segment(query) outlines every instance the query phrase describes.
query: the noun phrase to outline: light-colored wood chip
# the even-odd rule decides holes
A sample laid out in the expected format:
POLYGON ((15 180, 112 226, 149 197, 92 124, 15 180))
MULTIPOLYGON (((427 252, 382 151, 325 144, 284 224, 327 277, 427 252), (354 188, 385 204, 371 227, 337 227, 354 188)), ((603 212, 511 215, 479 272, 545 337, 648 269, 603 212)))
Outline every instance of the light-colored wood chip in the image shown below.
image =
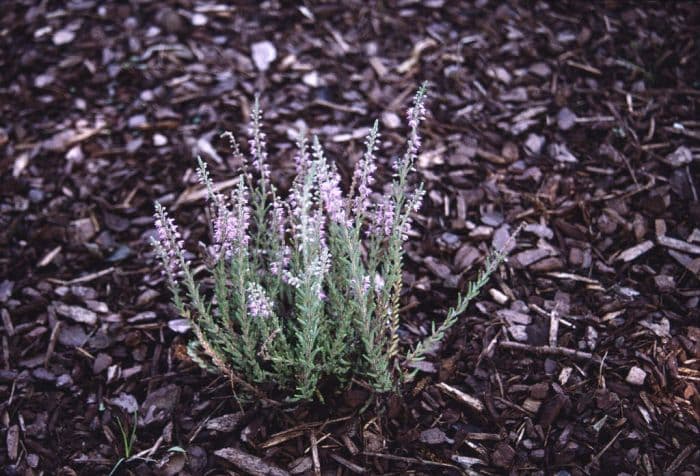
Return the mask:
POLYGON ((654 243, 650 240, 647 240, 643 242, 629 248, 620 253, 616 258, 616 261, 630 262, 649 251, 654 247, 654 243))

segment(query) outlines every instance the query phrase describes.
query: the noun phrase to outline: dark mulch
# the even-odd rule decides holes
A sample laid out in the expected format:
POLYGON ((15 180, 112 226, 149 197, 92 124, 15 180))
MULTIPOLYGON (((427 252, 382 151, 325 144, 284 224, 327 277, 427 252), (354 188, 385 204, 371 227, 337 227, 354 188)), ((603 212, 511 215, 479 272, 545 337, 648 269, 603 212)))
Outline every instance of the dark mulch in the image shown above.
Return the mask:
POLYGON ((7 474, 107 474, 125 452, 118 421, 128 429, 139 419, 132 453, 141 457, 121 466, 122 474, 217 474, 233 465, 254 474, 316 473, 473 474, 700 474, 700 285, 700 84, 698 32, 700 10, 694 2, 427 1, 310 3, 240 2, 234 7, 202 0, 165 2, 25 1, 3 2, 0 23, 0 301, 2 356, 0 375, 0 465, 7 474), (193 252, 206 235, 200 200, 194 197, 193 157, 200 153, 212 166, 217 180, 226 180, 236 166, 218 133, 244 130, 254 92, 261 91, 279 181, 288 180, 293 131, 303 122, 320 136, 345 173, 361 153, 363 136, 373 117, 382 119, 384 158, 397 153, 406 129, 399 121, 412 92, 423 79, 432 83, 425 144, 418 168, 429 193, 408 245, 403 341, 412 344, 450 305, 493 245, 499 245, 520 222, 526 224, 508 261, 402 396, 373 398, 359 381, 348 388, 327 389, 325 404, 283 405, 235 398, 227 381, 203 373, 185 357, 184 346, 190 336, 174 314, 148 245, 153 199, 160 199, 187 228, 187 245, 193 252))

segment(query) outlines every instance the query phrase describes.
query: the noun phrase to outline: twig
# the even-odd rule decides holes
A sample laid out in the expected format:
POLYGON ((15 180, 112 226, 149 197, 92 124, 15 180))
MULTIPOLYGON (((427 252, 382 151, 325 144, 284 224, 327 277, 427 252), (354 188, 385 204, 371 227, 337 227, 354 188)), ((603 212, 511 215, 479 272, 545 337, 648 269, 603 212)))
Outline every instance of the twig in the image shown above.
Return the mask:
POLYGON ((90 281, 97 279, 114 271, 115 269, 114 267, 110 267, 101 271, 89 274, 81 277, 66 281, 64 280, 52 278, 48 278, 47 281, 57 284, 64 285, 64 286, 82 283, 90 281))
POLYGON ((549 341, 549 346, 553 348, 557 347, 558 338, 559 320, 559 315, 557 311, 557 305, 551 312, 550 315, 549 341))
POLYGON ((435 462, 418 458, 413 458, 387 454, 363 451, 362 454, 369 457, 374 457, 411 464, 417 464, 429 466, 435 466, 445 468, 459 469, 455 466, 450 464, 435 462))
POLYGON ((609 449, 619 436, 623 430, 619 430, 611 439, 605 446, 602 450, 592 457, 591 460, 586 467, 587 470, 590 470, 591 465, 599 461, 600 457, 609 449))
POLYGON ((4 331, 11 338, 15 333, 15 328, 11 318, 11 316, 8 310, 3 307, 0 311, 0 315, 2 319, 4 331))
POLYGON ((149 458, 159 449, 165 438, 161 435, 151 447, 142 451, 131 457, 127 460, 134 460, 142 458, 149 458))
POLYGON ((207 417, 200 422, 194 430, 187 437, 188 441, 191 445, 192 442, 198 435, 207 423, 211 420, 211 416, 219 410, 223 406, 225 402, 223 400, 207 417))
POLYGON ((696 202, 699 200, 698 195, 698 193, 692 176, 690 172, 690 165, 686 165, 685 169, 688 181, 691 187, 691 189, 693 196, 694 201, 696 202))
POLYGON ((491 357, 498 342, 498 339, 501 334, 499 330, 490 341, 488 345, 483 349, 478 358, 476 364, 476 368, 479 368, 482 360, 485 357, 491 357))
POLYGON ((483 412, 485 408, 482 402, 476 398, 469 395, 456 388, 452 387, 444 382, 436 385, 439 389, 443 390, 446 394, 455 399, 463 403, 469 407, 479 412, 483 412))
POLYGON ((500 342, 499 347, 511 350, 519 350, 533 353, 539 355, 558 355, 580 360, 589 360, 598 363, 602 362, 600 358, 590 353, 562 347, 542 346, 534 346, 515 342, 508 341, 504 342, 500 342))
POLYGON ((359 474, 363 474, 367 472, 365 468, 354 463, 346 459, 341 456, 331 452, 330 457, 340 464, 344 466, 354 473, 359 474))
POLYGON ((55 349, 56 343, 58 339, 62 325, 62 321, 56 321, 51 333, 45 356, 44 362, 44 366, 47 367, 55 349))
POLYGON ((318 450, 318 443, 315 432, 313 430, 309 432, 309 438, 310 442, 314 476, 321 476, 321 468, 319 455, 318 450))
POLYGON ((500 434, 491 433, 475 432, 472 432, 464 434, 464 440, 487 441, 500 441, 504 439, 500 434))
POLYGON ((685 447, 669 465, 664 472, 665 475, 670 475, 675 473, 680 466, 693 452, 697 448, 696 445, 691 443, 685 447))
POLYGON ((367 112, 363 109, 358 107, 346 106, 341 104, 337 104, 326 100, 321 99, 317 99, 312 103, 315 105, 321 106, 347 113, 353 113, 363 115, 367 112))
POLYGON ((516 410, 526 415, 530 416, 534 416, 534 413, 528 410, 521 406, 509 401, 504 398, 496 396, 495 399, 497 400, 508 407, 516 410))
POLYGON ((307 423, 274 434, 266 441, 260 445, 260 448, 266 449, 280 444, 297 437, 303 435, 305 431, 318 427, 322 430, 327 425, 337 423, 351 419, 355 415, 346 416, 324 421, 319 421, 307 423))

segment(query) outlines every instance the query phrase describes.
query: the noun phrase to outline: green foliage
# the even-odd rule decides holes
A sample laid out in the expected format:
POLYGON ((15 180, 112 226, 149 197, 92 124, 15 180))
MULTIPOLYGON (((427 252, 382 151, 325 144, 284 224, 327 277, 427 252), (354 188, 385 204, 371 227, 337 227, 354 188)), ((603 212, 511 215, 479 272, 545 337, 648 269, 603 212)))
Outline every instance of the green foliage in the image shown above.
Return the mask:
POLYGON ((121 421, 117 416, 117 421, 124 451, 123 456, 119 458, 110 471, 109 476, 112 476, 121 466, 132 458, 133 454, 133 447, 136 441, 137 415, 138 414, 134 413, 130 432, 122 423, 121 421))

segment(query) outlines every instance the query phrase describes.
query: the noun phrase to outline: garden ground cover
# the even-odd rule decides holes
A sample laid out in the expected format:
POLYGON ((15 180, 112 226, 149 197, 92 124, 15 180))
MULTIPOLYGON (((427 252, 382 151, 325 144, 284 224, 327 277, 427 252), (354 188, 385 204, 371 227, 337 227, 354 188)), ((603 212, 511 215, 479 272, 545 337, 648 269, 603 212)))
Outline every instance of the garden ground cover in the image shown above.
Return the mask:
POLYGON ((128 430, 138 420, 131 455, 140 455, 117 468, 123 474, 218 474, 227 469, 256 474, 461 474, 664 474, 700 473, 700 285, 700 134, 699 7, 691 2, 635 5, 624 2, 411 1, 338 3, 240 2, 234 4, 183 0, 175 2, 7 2, 0 20, 0 307, 2 347, 0 378, 0 465, 7 474, 108 474, 125 453, 119 422, 128 430), (402 342, 411 346, 446 312, 492 247, 502 245, 517 226, 524 223, 507 262, 400 396, 373 396, 362 381, 343 389, 327 385, 324 403, 288 404, 272 388, 248 403, 232 393, 230 381, 201 371, 184 352, 192 333, 174 312, 147 238, 153 233, 152 203, 159 199, 184 228, 187 248, 194 253, 208 234, 193 159, 201 154, 223 188, 239 168, 220 132, 228 129, 244 139, 253 95, 260 91, 275 181, 285 189, 293 173, 294 134, 303 124, 316 133, 348 182, 373 118, 379 118, 382 134, 380 184, 390 181, 390 159, 400 153, 407 131, 403 114, 415 89, 425 79, 431 90, 418 169, 428 192, 407 245, 402 342))

